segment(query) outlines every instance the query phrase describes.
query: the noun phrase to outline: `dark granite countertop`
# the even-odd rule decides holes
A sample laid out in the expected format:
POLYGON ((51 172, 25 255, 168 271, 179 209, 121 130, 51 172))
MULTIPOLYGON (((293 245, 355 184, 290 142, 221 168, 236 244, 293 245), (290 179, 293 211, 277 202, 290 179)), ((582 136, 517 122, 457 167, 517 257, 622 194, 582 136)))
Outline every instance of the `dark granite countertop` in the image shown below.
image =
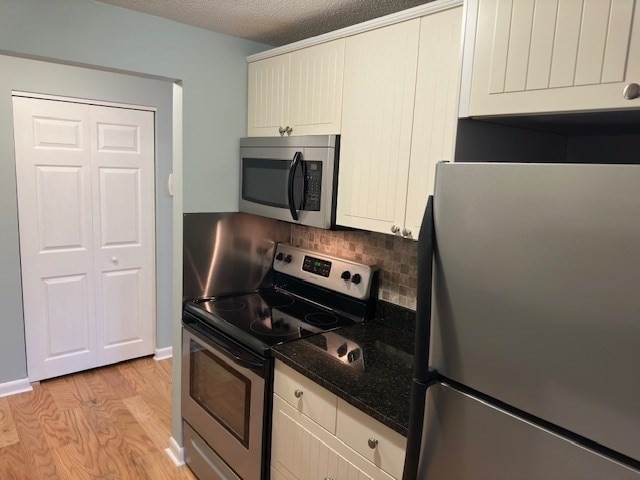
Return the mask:
POLYGON ((414 342, 415 312, 379 300, 375 318, 361 324, 287 343, 272 348, 275 357, 302 374, 311 379, 347 402, 406 437, 408 430, 414 342))

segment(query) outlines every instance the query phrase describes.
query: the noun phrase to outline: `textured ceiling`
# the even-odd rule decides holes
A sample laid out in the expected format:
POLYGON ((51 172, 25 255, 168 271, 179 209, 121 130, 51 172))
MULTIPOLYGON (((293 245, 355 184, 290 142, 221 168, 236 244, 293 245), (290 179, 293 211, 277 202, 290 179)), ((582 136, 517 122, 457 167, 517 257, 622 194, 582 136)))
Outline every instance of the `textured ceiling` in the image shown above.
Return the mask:
POLYGON ((198 27, 276 46, 287 44, 429 2, 430 0, 98 0, 102 2, 162 17, 198 27))

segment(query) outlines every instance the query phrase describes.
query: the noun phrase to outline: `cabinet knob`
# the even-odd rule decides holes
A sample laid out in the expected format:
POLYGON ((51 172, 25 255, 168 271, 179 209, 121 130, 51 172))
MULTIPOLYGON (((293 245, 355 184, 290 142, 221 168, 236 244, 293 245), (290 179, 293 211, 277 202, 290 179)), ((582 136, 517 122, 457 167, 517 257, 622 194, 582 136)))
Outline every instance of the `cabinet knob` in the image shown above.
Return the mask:
POLYGON ((374 449, 378 446, 378 440, 374 438, 369 438, 368 440, 368 444, 369 448, 374 449))
POLYGON ((294 396, 297 398, 301 398, 304 392, 300 389, 296 389, 294 392, 294 396))
POLYGON ((284 135, 286 131, 286 129, 282 127, 279 127, 278 131, 281 136, 285 136, 284 135))
POLYGON ((627 85, 626 85, 623 90, 623 97, 628 100, 632 100, 637 98, 640 97, 640 85, 636 83, 631 83, 627 85))
POLYGON ((293 129, 289 126, 288 125, 285 129, 285 133, 290 136, 293 131, 293 129))
POLYGON ((407 237, 411 235, 411 230, 404 228, 402 231, 402 235, 405 237, 407 237))
POLYGON ((399 232, 400 232, 400 227, 396 226, 397 225, 392 225, 391 228, 391 232, 395 234, 399 232))
POLYGON ((116 256, 112 256, 110 259, 113 264, 116 265, 119 263, 118 258, 116 256))

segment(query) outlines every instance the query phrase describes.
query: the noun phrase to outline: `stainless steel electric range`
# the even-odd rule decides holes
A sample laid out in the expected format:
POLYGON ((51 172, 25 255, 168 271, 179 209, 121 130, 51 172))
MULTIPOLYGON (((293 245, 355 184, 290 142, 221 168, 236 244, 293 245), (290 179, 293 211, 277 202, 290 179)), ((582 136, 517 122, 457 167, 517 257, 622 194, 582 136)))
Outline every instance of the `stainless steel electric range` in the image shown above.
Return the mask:
POLYGON ((184 428, 185 461, 200 479, 221 479, 263 480, 269 478, 273 360, 269 352, 272 346, 329 331, 361 322, 373 314, 378 281, 377 268, 284 244, 278 244, 273 264, 274 286, 254 292, 186 302, 183 313, 182 412, 184 428))

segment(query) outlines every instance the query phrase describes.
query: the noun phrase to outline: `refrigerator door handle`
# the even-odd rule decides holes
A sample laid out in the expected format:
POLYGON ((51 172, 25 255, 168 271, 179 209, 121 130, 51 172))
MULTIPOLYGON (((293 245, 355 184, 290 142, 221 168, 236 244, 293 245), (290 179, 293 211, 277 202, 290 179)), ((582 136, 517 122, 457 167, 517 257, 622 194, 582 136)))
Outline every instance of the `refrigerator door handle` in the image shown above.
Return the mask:
POLYGON ((438 376, 437 372, 429 370, 429 353, 431 325, 432 268, 435 245, 435 233, 433 207, 433 196, 429 196, 422 222, 418 242, 418 250, 417 261, 418 265, 417 284, 417 299, 414 361, 409 424, 407 439, 407 446, 403 474, 403 480, 416 480, 417 471, 421 447, 425 409, 425 401, 427 388, 437 382, 438 376))

